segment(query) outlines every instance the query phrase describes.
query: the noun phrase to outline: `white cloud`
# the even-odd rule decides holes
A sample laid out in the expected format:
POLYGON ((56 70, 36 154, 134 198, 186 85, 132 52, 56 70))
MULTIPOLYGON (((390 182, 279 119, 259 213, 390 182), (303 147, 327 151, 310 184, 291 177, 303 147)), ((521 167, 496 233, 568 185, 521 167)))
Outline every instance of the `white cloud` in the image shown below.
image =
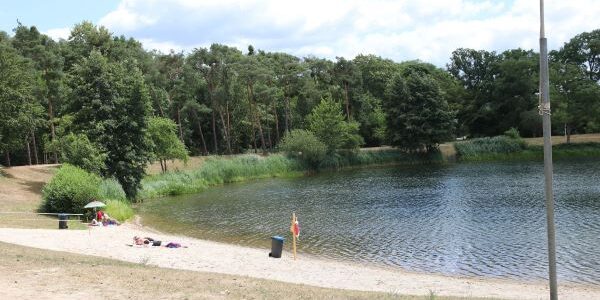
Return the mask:
MULTIPOLYGON (((300 56, 314 55, 332 58, 339 56, 351 58, 360 53, 371 53, 396 60, 421 59, 442 66, 448 61, 452 51, 459 47, 466 47, 498 51, 514 48, 537 49, 539 29, 539 2, 531 0, 509 0, 505 1, 483 0, 424 0, 420 1, 402 0, 391 1, 385 0, 306 0, 302 1, 268 0, 235 1, 231 0, 169 0, 161 1, 123 0, 116 10, 106 16, 99 22, 118 34, 129 35, 141 40, 146 48, 164 51, 170 48, 177 50, 190 50, 201 45, 205 46, 214 43, 221 43, 245 49, 248 44, 253 44, 255 48, 270 51, 284 51, 300 56)), ((550 48, 556 49, 576 34, 600 27, 597 20, 600 10, 597 0, 546 0, 546 21, 550 48)))
POLYGON ((143 38, 139 40, 145 49, 150 51, 155 50, 159 51, 163 53, 168 53, 172 50, 176 52, 180 52, 186 50, 181 46, 179 45, 169 41, 157 41, 153 39, 149 39, 143 38))
POLYGON ((66 27, 64 28, 60 28, 50 29, 44 32, 43 33, 47 35, 53 39, 57 41, 61 39, 66 39, 70 36, 71 28, 66 27))
POLYGON ((156 18, 148 15, 141 14, 135 11, 140 3, 137 1, 132 1, 124 0, 118 6, 117 10, 111 12, 102 18, 99 22, 100 25, 103 25, 109 28, 127 31, 131 31, 142 27, 154 24, 156 22, 156 18))

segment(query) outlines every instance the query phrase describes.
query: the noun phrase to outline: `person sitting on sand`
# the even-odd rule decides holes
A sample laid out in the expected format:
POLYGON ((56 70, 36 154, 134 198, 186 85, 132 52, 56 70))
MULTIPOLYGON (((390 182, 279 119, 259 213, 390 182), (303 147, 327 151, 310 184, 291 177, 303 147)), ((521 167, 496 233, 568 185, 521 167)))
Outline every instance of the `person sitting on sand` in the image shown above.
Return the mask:
POLYGON ((102 224, 105 226, 110 225, 120 225, 120 224, 117 220, 112 218, 106 213, 104 213, 103 216, 102 224))
POLYGON ((98 210, 96 213, 96 218, 97 222, 102 222, 104 218, 104 212, 102 210, 98 210))

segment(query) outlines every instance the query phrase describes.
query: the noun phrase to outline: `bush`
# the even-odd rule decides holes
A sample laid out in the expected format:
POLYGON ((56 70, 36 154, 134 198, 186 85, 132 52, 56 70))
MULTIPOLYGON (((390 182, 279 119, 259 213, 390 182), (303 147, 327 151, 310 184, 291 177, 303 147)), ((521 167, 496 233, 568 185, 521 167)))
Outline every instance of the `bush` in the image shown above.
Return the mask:
POLYGON ((315 170, 323 160, 327 151, 327 146, 316 137, 312 132, 305 130, 293 130, 287 134, 282 141, 279 146, 281 150, 286 152, 290 156, 299 159, 315 170))
POLYGON ((517 139, 521 139, 520 134, 518 130, 515 128, 513 127, 508 130, 504 132, 504 136, 506 136, 510 138, 517 139))
POLYGON ((86 204, 99 198, 98 186, 102 181, 97 175, 89 173, 78 167, 67 164, 64 164, 57 172, 50 182, 44 186, 42 190, 43 200, 43 209, 47 212, 74 213, 82 213, 86 204))
POLYGON ((111 217, 116 219, 120 222, 126 221, 131 218, 135 214, 128 202, 117 200, 107 200, 106 203, 105 212, 111 217))

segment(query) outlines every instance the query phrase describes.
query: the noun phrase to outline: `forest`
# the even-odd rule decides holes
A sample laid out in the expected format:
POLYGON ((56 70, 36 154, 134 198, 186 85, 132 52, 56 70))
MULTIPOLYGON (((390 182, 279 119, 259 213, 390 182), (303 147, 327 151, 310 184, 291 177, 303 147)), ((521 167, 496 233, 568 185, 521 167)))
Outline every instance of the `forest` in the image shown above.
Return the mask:
MULTIPOLYGON (((135 196, 147 162, 196 155, 232 154, 251 152, 270 153, 284 147, 293 148, 293 138, 329 152, 338 150, 389 145, 412 151, 428 150, 459 137, 481 137, 498 135, 515 128, 523 137, 541 136, 541 119, 538 112, 539 56, 534 50, 512 49, 501 52, 460 48, 453 51, 445 68, 418 60, 397 62, 371 54, 362 54, 350 59, 339 57, 333 60, 311 56, 301 57, 279 52, 267 52, 250 46, 243 50, 220 44, 185 52, 164 53, 145 50, 140 42, 132 38, 114 35, 106 28, 84 21, 74 26, 68 39, 56 41, 36 29, 19 23, 12 33, 0 32, 0 162, 4 166, 67 162, 79 159, 76 164, 101 175, 118 179, 128 196, 135 196)), ((575 35, 560 48, 550 52, 550 75, 553 130, 557 134, 600 132, 600 29, 575 35)))

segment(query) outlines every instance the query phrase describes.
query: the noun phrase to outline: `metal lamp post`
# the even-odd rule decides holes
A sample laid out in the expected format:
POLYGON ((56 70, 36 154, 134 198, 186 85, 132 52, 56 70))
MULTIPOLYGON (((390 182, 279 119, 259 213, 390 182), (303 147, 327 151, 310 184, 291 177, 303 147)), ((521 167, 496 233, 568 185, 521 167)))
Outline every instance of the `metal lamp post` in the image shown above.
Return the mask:
POLYGON ((556 263, 555 227, 554 220, 554 201, 552 184, 553 180, 552 146, 551 141, 551 118, 550 120, 551 111, 549 97, 549 77, 548 64, 547 41, 545 37, 544 20, 544 1, 540 0, 540 93, 541 97, 540 110, 543 119, 544 155, 545 194, 547 218, 548 253, 549 273, 550 299, 554 300, 558 299, 557 290, 556 263))

